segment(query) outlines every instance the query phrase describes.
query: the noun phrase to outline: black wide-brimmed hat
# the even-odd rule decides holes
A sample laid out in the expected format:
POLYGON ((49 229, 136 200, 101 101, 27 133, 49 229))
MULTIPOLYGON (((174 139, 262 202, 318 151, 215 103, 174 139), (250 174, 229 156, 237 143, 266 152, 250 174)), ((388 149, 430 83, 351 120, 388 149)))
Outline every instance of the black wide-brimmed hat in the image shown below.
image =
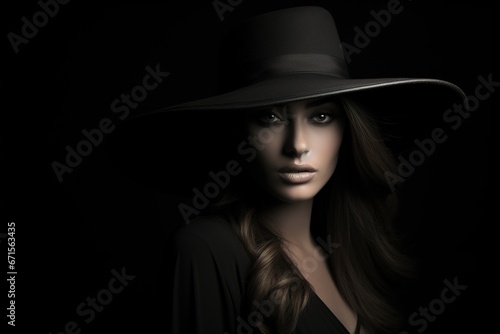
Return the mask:
POLYGON ((220 45, 218 59, 218 90, 217 95, 165 107, 146 113, 145 115, 169 111, 194 110, 232 110, 259 107, 317 97, 323 97, 355 92, 372 91, 384 94, 387 98, 391 98, 390 94, 401 94, 410 93, 409 97, 418 98, 426 98, 422 94, 428 91, 438 96, 443 100, 463 102, 466 96, 458 86, 447 81, 428 78, 350 78, 341 42, 332 15, 326 9, 316 6, 301 6, 273 11, 253 17, 242 22, 227 34, 220 45))

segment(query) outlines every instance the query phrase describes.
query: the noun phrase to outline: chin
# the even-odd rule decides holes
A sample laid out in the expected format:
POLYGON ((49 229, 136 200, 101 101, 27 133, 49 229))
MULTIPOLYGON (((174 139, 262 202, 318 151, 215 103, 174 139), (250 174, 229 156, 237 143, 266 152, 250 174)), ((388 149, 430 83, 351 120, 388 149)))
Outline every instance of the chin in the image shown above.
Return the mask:
POLYGON ((255 193, 256 196, 270 197, 286 203, 296 203, 310 200, 315 197, 324 185, 323 182, 311 182, 300 184, 288 184, 279 179, 267 179, 263 178, 254 178, 255 184, 259 185, 259 189, 265 193, 263 194, 255 193))
POLYGON ((287 185, 285 189, 280 189, 275 191, 275 197, 285 202, 291 203, 305 201, 313 199, 320 190, 315 187, 308 184, 302 185, 287 185))

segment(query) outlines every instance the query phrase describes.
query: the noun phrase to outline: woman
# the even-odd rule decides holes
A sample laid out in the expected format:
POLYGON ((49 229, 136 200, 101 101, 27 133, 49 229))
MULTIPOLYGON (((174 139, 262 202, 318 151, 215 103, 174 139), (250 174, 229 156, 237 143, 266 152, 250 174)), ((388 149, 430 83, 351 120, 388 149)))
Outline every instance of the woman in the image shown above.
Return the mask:
POLYGON ((237 153, 230 180, 227 173, 219 175, 224 194, 211 200, 209 207, 174 234, 172 254, 165 265, 172 269, 172 284, 165 286, 171 294, 170 328, 175 333, 391 333, 400 329, 395 287, 413 270, 403 253, 392 226, 397 202, 389 175, 397 175, 396 165, 387 144, 387 134, 380 129, 381 117, 378 108, 382 105, 389 109, 389 99, 377 104, 381 96, 408 96, 432 92, 446 103, 463 100, 464 96, 459 88, 448 82, 431 79, 353 79, 349 78, 333 19, 328 11, 320 7, 306 6, 275 11, 246 20, 228 34, 220 47, 219 62, 220 95, 161 109, 154 112, 211 112, 229 122, 230 142, 237 153))

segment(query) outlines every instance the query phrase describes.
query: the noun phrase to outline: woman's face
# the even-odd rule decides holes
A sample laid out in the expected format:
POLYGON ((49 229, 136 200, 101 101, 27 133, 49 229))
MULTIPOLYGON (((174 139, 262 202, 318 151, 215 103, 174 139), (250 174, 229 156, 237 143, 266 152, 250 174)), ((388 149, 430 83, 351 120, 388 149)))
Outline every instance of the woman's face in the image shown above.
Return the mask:
POLYGON ((250 163, 250 171, 256 182, 272 195, 280 200, 287 202, 303 201, 311 199, 320 191, 330 178, 335 170, 343 135, 344 124, 342 106, 337 102, 321 98, 292 102, 282 106, 261 111, 250 112, 246 123, 250 142, 255 149, 255 153, 250 163))

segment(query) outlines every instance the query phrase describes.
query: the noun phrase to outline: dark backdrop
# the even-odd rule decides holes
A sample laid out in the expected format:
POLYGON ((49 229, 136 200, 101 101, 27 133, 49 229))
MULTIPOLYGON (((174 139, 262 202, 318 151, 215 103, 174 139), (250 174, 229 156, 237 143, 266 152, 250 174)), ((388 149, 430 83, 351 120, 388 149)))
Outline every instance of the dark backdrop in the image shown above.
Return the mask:
MULTIPOLYGON (((231 1, 235 6, 220 19, 210 0, 165 2, 155 1, 73 1, 51 8, 53 16, 15 52, 8 37, 9 31, 21 35, 25 16, 30 22, 42 6, 35 1, 4 5, 4 71, 2 77, 2 217, 0 232, 6 233, 8 221, 16 222, 16 330, 20 332, 59 333, 75 325, 84 333, 148 332, 166 323, 154 311, 165 301, 158 297, 162 252, 173 230, 183 223, 177 205, 191 198, 191 188, 205 185, 209 171, 220 167, 209 163, 222 155, 216 146, 207 145, 206 137, 224 141, 224 133, 197 128, 192 115, 131 128, 128 118, 151 109, 215 93, 215 49, 222 35, 239 20, 265 11, 296 5, 319 4, 331 9, 343 41, 353 46, 357 27, 362 30, 373 18, 369 11, 386 9, 388 1, 231 1), (73 150, 86 138, 82 131, 98 128, 102 121, 108 133, 93 138, 98 144, 59 182, 52 165, 54 161, 65 163, 68 144, 73 150), (169 73, 157 87, 147 92, 147 97, 129 110, 130 116, 112 110, 112 101, 142 85, 148 67, 169 73), (124 289, 110 293, 109 283, 116 273, 129 275, 124 289), (106 303, 90 318, 86 299, 97 296, 106 303), (151 140, 162 141, 154 151, 140 145, 151 140), (183 150, 185 141, 194 141, 189 151, 183 150), (148 125, 163 130, 158 134, 148 130, 148 125)), ((404 183, 401 228, 411 233, 408 242, 422 266, 421 274, 410 287, 407 300, 408 315, 422 307, 438 307, 445 279, 468 287, 429 324, 424 333, 482 332, 493 327, 497 301, 494 248, 494 227, 498 220, 492 213, 494 191, 491 158, 496 149, 490 146, 492 120, 490 116, 498 94, 494 93, 454 130, 440 120, 428 128, 443 127, 448 137, 404 183)), ((351 56, 350 70, 353 77, 430 77, 449 80, 461 86, 468 95, 475 96, 479 76, 500 80, 493 72, 493 7, 481 1, 402 1, 403 10, 364 47, 351 56)), ((413 334, 424 327, 409 324, 407 330, 413 334)), ((4 312, 8 301, 2 290, 4 312)))

